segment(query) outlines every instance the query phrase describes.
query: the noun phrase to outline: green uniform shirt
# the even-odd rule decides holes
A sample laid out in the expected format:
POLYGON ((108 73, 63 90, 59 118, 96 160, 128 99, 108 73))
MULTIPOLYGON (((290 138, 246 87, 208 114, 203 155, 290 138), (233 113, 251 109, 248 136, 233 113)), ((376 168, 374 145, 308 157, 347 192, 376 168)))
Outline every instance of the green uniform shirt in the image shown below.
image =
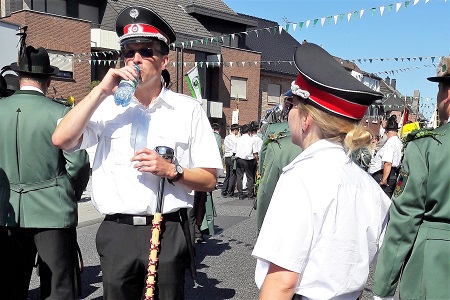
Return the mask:
POLYGON ((86 186, 89 179, 89 159, 86 151, 79 151, 72 154, 68 154, 53 145, 51 139, 59 118, 63 117, 70 108, 45 97, 41 93, 33 91, 17 91, 14 95, 0 100, 0 226, 5 226, 31 228, 60 228, 75 227, 77 223, 77 202, 86 186))
POLYGON ((390 209, 390 218, 383 244, 378 257, 373 290, 374 294, 382 297, 393 296, 399 283, 399 289, 400 299, 450 299, 450 152, 450 123, 435 130, 438 136, 432 137, 426 137, 411 141, 406 147, 398 181, 392 200, 392 205, 390 209))
POLYGON ((257 213, 257 225, 258 233, 261 228, 262 224, 279 177, 282 173, 282 169, 301 153, 302 149, 298 146, 292 143, 288 124, 287 122, 270 124, 267 129, 263 141, 263 145, 260 154, 259 164, 260 168, 261 180, 258 187, 256 211, 257 213))

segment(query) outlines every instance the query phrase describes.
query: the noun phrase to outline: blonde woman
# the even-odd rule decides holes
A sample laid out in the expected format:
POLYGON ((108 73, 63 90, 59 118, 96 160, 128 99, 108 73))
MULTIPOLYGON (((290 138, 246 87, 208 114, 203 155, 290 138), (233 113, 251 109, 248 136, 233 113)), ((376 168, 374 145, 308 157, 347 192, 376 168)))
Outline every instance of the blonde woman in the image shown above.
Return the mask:
POLYGON ((260 290, 260 299, 357 299, 365 285, 369 270, 369 265, 378 250, 387 217, 390 201, 378 184, 357 164, 350 158, 371 144, 372 134, 358 124, 368 106, 382 95, 370 89, 355 79, 330 55, 317 45, 308 43, 299 47, 295 53, 294 58, 299 74, 292 86, 294 106, 290 112, 288 120, 293 143, 303 148, 303 152, 283 169, 283 173, 279 179, 252 255, 258 259, 254 278, 260 290), (283 230, 280 230, 279 221, 283 220, 283 230))

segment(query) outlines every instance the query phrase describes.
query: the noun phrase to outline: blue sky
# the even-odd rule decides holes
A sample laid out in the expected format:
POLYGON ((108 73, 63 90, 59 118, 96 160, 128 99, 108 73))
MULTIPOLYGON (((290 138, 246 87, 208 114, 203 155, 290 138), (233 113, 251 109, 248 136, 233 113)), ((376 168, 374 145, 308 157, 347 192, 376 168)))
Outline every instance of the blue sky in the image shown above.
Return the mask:
POLYGON ((388 76, 397 80, 397 88, 403 95, 412 96, 415 90, 419 90, 421 98, 421 110, 425 117, 429 118, 436 102, 437 83, 430 82, 425 78, 436 75, 436 67, 432 65, 431 57, 436 57, 434 64, 438 63, 437 57, 450 55, 450 0, 419 0, 415 6, 413 0, 409 1, 353 0, 223 0, 228 6, 236 12, 274 21, 283 26, 288 22, 297 23, 296 31, 290 24, 288 32, 299 41, 306 40, 320 45, 331 54, 345 59, 352 60, 364 71, 376 74, 383 79, 388 76), (339 15, 336 25, 333 18, 321 25, 321 19, 326 17, 339 15), (385 7, 382 17, 379 9, 385 7), (347 13, 353 13, 349 22, 347 13), (313 25, 314 19, 318 19, 317 25, 313 25), (299 22, 305 22, 300 30, 299 22), (305 28, 308 20, 310 21, 309 27, 305 28), (402 4, 397 12, 397 4, 402 4), (365 10, 361 18, 360 10, 365 10), (340 14, 344 14, 344 19, 340 18, 340 14), (371 8, 376 8, 373 14, 371 8), (355 17, 354 11, 359 12, 355 17), (423 57, 421 62, 418 57, 423 57), (373 59, 371 64, 368 59, 373 59))

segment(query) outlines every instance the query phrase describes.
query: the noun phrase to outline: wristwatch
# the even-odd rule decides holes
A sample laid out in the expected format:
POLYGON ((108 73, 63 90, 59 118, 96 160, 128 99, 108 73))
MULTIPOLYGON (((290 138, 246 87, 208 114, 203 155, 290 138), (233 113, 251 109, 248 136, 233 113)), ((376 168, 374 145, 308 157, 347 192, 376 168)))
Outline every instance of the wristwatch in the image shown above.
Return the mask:
POLYGON ((172 184, 177 181, 180 180, 184 173, 183 169, 180 165, 176 164, 174 164, 174 170, 176 174, 174 178, 172 179, 168 179, 168 182, 172 184))

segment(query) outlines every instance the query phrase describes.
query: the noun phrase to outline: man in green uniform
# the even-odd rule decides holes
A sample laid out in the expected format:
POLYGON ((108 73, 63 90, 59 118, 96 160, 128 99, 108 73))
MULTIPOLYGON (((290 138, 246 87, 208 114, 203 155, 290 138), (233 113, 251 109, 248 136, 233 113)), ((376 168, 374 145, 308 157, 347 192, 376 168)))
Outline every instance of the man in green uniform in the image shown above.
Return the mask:
POLYGON ((53 145, 52 136, 59 119, 65 115, 70 108, 45 96, 51 81, 50 76, 58 74, 58 68, 51 66, 46 49, 29 46, 21 49, 23 54, 19 59, 19 63, 12 63, 11 68, 19 74, 20 91, 16 91, 14 95, 1 99, 0 104, 0 288, 2 299, 27 299, 29 284, 37 253, 39 257, 39 272, 41 284, 41 299, 77 299, 75 271, 76 257, 76 228, 78 220, 77 203, 89 180, 89 161, 87 153, 83 151, 69 155, 53 145))
POLYGON ((292 143, 288 124, 286 119, 289 111, 292 108, 292 104, 289 100, 293 97, 290 90, 285 95, 285 100, 282 115, 286 117, 279 123, 274 123, 270 124, 265 131, 263 141, 259 163, 260 168, 261 180, 258 186, 256 209, 257 217, 257 230, 260 230, 275 187, 283 168, 302 152, 301 148, 292 143))
MULTIPOLYGON (((393 203, 390 210, 390 218, 383 244, 377 262, 373 291, 376 299, 393 299, 398 283, 400 299, 450 299, 450 182, 450 168, 448 168, 450 157, 450 123, 430 132, 423 131, 415 136, 425 136, 409 142, 406 148, 398 182, 392 198, 393 203)), ((438 69, 438 76, 427 79, 439 83, 439 91, 437 97, 437 102, 440 119, 448 123, 450 113, 450 57, 446 57, 441 60, 438 69)))

